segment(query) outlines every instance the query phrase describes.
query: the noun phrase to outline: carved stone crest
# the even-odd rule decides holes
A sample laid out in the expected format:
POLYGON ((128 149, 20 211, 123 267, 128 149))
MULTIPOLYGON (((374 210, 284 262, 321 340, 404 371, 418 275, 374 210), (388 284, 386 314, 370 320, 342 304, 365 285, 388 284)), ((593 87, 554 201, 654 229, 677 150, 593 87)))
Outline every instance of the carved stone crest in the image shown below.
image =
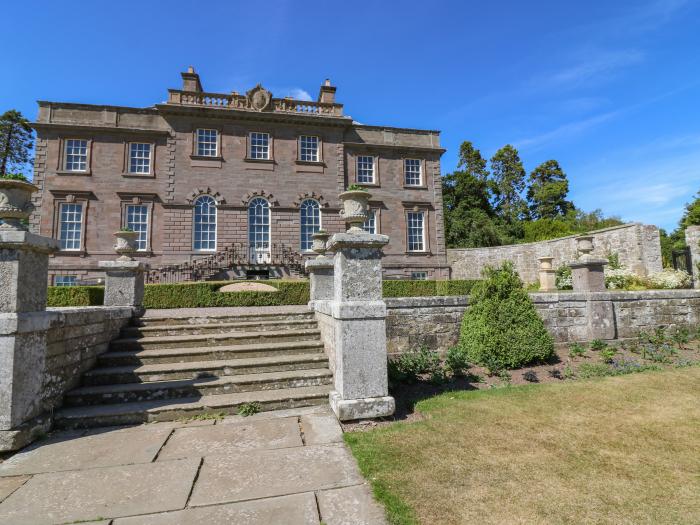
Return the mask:
POLYGON ((263 111, 269 107, 272 99, 272 95, 269 91, 265 89, 259 84, 255 87, 246 93, 249 107, 257 111, 263 111))

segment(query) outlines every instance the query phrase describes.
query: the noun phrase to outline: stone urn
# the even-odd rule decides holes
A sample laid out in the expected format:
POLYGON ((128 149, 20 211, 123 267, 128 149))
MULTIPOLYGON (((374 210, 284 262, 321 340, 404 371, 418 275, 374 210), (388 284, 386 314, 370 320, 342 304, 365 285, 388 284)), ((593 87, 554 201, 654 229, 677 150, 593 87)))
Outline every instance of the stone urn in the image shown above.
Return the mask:
POLYGON ((576 238, 577 247, 577 251, 579 254, 579 259, 583 260, 591 257, 591 253, 594 248, 593 240, 593 236, 588 235, 586 236, 580 236, 576 238))
POLYGON ((363 233, 362 225, 368 219, 370 193, 363 190, 349 190, 340 194, 339 197, 342 203, 343 207, 340 211, 340 215, 344 220, 348 227, 348 232, 357 233, 363 233))
POLYGON ((542 270, 552 270, 553 268, 553 257, 540 257, 539 259, 538 257, 539 265, 539 269, 542 270))
POLYGON ((33 208, 31 201, 31 194, 39 189, 36 186, 25 181, 20 180, 0 178, 0 219, 2 223, 0 226, 0 230, 7 230, 24 231, 27 229, 20 221, 28 219, 33 208))
POLYGON ((312 251, 318 254, 319 257, 323 257, 326 252, 326 244, 330 236, 325 230, 320 230, 312 235, 313 242, 312 243, 312 251))
POLYGON ((124 261, 129 261, 133 260, 131 255, 137 251, 137 246, 138 232, 127 230, 119 231, 114 233, 116 240, 114 247, 115 252, 121 256, 117 260, 124 261))

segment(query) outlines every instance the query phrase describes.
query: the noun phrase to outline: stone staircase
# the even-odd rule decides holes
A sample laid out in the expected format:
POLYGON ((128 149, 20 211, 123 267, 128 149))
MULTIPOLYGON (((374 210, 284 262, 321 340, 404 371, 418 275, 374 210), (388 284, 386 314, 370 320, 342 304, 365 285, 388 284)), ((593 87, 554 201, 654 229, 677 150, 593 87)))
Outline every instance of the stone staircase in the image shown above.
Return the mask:
POLYGON ((290 307, 272 312, 252 308, 244 314, 218 313, 213 315, 192 311, 184 318, 149 313, 122 330, 120 337, 111 342, 109 351, 99 356, 96 367, 83 375, 82 386, 66 393, 63 408, 55 413, 55 425, 60 428, 78 428, 173 420, 211 412, 234 414, 242 404, 256 402, 265 410, 289 408, 327 403, 332 377, 314 316, 303 307, 290 307))

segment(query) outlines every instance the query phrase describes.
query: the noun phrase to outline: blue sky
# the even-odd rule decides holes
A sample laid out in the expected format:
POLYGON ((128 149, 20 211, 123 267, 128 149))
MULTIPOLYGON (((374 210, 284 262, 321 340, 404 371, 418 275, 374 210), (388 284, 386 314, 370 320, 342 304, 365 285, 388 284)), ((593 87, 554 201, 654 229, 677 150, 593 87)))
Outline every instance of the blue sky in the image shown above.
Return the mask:
POLYGON ((369 2, 291 1, 243 2, 75 1, 68 10, 63 2, 2 1, 3 18, 15 26, 15 35, 5 34, 0 90, 0 110, 13 107, 35 119, 37 99, 144 106, 165 100, 168 87, 180 87, 179 72, 193 64, 208 91, 245 91, 260 82, 277 96, 310 94, 314 98, 323 79, 330 76, 348 113, 361 123, 439 129, 447 152, 443 158, 443 173, 453 170, 460 142, 471 139, 486 157, 508 142, 519 148, 527 170, 552 157, 560 162, 571 180, 571 198, 582 209, 602 208, 605 213, 674 229, 684 206, 700 188, 700 2, 692 0, 490 2, 369 2))

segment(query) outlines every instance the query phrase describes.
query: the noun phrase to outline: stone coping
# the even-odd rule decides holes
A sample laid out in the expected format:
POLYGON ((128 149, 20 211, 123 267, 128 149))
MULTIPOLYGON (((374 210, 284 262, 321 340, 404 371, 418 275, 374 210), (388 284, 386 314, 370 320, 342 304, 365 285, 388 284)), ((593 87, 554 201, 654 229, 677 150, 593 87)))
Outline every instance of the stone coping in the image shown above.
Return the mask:
POLYGON ((393 297, 384 299, 387 309, 411 308, 420 307, 443 306, 467 306, 468 302, 468 296, 437 296, 415 297, 393 297))
POLYGON ((91 307, 71 307, 49 308, 45 311, 41 312, 0 313, 0 335, 6 335, 31 332, 64 326, 73 326, 101 322, 105 320, 130 318, 138 311, 130 307, 89 306, 91 307))

